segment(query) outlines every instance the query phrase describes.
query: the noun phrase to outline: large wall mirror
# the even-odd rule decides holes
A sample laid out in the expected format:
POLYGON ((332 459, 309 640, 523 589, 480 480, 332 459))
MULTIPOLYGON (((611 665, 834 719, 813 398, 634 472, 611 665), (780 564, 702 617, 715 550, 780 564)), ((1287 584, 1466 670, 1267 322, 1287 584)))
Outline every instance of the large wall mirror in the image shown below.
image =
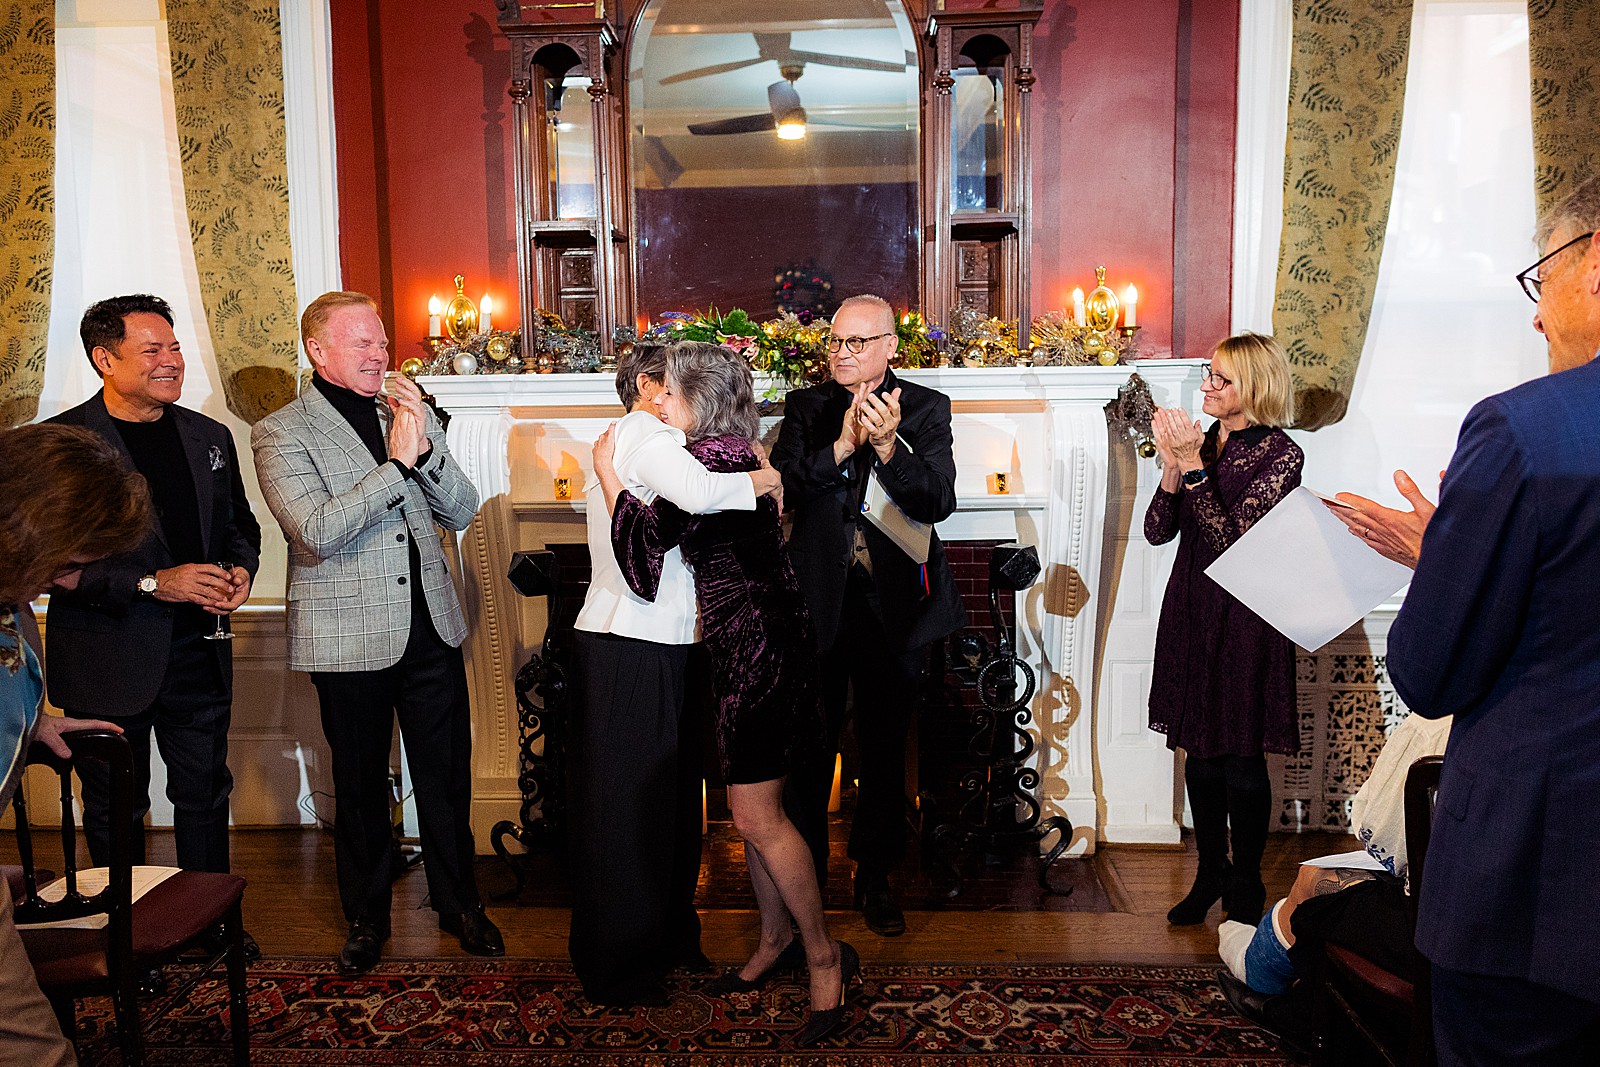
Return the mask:
POLYGON ((757 319, 805 307, 826 315, 845 294, 873 291, 900 307, 916 306, 919 288, 919 80, 915 37, 901 0, 829 0, 777 5, 764 0, 649 0, 636 23, 627 55, 637 310, 641 317, 674 310, 742 307, 757 319))

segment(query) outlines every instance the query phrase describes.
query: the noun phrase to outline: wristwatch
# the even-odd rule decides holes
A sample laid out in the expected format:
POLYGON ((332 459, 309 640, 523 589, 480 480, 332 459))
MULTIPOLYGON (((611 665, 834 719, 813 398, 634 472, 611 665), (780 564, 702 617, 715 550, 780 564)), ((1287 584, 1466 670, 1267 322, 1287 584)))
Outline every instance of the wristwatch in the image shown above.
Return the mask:
POLYGON ((150 573, 140 578, 137 585, 138 593, 144 596, 152 596, 157 592, 158 586, 158 581, 154 573, 150 573))
POLYGON ((1181 478, 1182 484, 1188 488, 1193 488, 1203 483, 1207 478, 1207 471, 1202 467, 1194 470, 1184 472, 1181 478))

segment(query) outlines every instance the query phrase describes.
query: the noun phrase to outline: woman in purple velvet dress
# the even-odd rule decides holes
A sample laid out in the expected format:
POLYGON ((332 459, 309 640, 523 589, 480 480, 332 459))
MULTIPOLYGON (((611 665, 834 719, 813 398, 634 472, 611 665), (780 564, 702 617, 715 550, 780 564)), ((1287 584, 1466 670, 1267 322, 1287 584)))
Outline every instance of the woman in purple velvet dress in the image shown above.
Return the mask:
MULTIPOLYGON (((665 552, 676 544, 694 572, 703 641, 711 659, 713 689, 717 702, 716 739, 734 823, 742 838, 761 917, 761 943, 744 967, 713 982, 714 993, 758 989, 774 969, 797 962, 792 942, 800 940, 810 972, 811 1016, 796 1043, 813 1045, 842 1025, 845 991, 860 969, 854 948, 829 937, 810 851, 782 809, 782 786, 796 749, 820 739, 822 728, 811 621, 783 545, 778 506, 767 496, 753 510, 690 516, 661 497, 648 506, 623 488, 603 453, 596 452, 595 469, 613 513, 612 541, 622 573, 637 595, 654 600, 665 552)), ((689 451, 712 472, 750 471, 762 465, 754 440, 760 429, 748 368, 734 353, 713 344, 682 342, 668 350, 667 389, 658 395, 666 422, 686 433, 689 451)))
POLYGON ((1205 432, 1180 409, 1159 409, 1153 421, 1154 438, 1163 462, 1162 480, 1145 517, 1145 537, 1156 546, 1179 537, 1178 550, 1160 612, 1149 709, 1151 729, 1166 734, 1169 748, 1185 750, 1185 776, 1198 856, 1198 874, 1189 894, 1168 912, 1169 923, 1199 924, 1219 897, 1230 920, 1255 925, 1266 901, 1259 868, 1270 820, 1271 792, 1264 752, 1292 754, 1299 750, 1293 643, 1205 575, 1205 568, 1300 483, 1304 454, 1281 428, 1293 420, 1292 378, 1286 355, 1272 338, 1246 332, 1218 343, 1202 384, 1204 412, 1218 420, 1205 432))

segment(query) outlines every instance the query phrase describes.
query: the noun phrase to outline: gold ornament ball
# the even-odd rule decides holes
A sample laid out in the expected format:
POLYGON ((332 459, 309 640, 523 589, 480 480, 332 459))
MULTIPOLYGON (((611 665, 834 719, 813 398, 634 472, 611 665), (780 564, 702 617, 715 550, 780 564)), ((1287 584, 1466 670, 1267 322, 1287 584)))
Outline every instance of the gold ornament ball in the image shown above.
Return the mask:
POLYGON ((486 353, 489 358, 497 362, 504 361, 510 356, 512 347, 510 337, 501 333, 494 333, 486 343, 486 353))
POLYGON ((1151 437, 1141 437, 1137 444, 1137 453, 1141 458, 1148 459, 1156 458, 1157 452, 1156 445, 1151 437))
POLYGON ((425 363, 419 358, 412 357, 403 361, 399 368, 401 373, 408 378, 414 379, 425 370, 425 363))

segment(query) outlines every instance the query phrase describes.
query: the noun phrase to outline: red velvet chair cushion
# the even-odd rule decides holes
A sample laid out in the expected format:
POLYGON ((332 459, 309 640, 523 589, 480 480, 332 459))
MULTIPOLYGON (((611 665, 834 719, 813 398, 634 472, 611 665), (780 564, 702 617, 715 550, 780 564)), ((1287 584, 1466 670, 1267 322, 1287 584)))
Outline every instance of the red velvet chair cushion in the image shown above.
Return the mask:
MULTIPOLYGON (((231 874, 179 871, 157 885, 132 905, 133 961, 136 970, 161 963, 222 921, 231 907, 241 899, 246 883, 243 878, 231 874)), ((104 980, 109 977, 106 948, 108 929, 91 930, 58 928, 31 929, 22 925, 19 930, 41 986, 48 989, 104 980)))

